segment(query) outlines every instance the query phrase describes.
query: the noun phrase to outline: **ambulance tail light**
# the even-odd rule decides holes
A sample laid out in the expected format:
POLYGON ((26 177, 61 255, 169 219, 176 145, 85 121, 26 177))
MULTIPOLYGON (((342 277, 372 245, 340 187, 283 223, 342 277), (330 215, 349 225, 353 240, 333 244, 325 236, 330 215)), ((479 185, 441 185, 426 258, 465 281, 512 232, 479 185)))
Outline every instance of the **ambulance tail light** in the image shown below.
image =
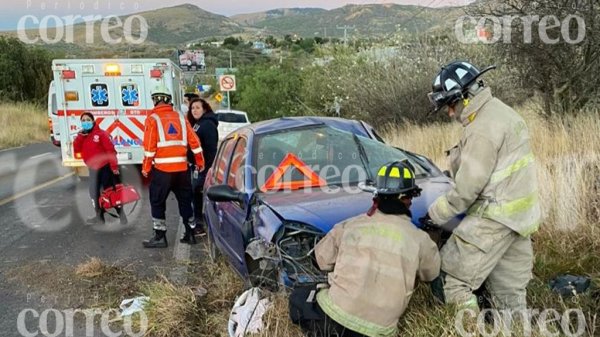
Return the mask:
POLYGON ((65 94, 65 101, 79 101, 78 91, 66 91, 65 94))
POLYGON ((152 69, 150 72, 150 77, 153 78, 162 78, 163 73, 162 70, 158 69, 152 69))
POLYGON ((62 70, 62 78, 68 80, 74 79, 76 78, 76 74, 74 70, 62 70))
POLYGON ((105 76, 119 76, 121 75, 121 71, 119 65, 117 64, 107 64, 105 68, 105 76))

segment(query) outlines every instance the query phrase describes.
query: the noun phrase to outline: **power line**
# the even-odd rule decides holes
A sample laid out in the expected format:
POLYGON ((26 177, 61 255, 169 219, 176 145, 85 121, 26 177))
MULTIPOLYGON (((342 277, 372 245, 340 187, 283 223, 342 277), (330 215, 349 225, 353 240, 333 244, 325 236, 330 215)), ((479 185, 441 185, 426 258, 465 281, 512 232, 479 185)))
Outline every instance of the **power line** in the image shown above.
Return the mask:
POLYGON ((342 26, 337 26, 337 29, 340 30, 344 30, 344 45, 347 46, 347 33, 349 29, 352 30, 356 29, 355 28, 355 26, 351 26, 346 25, 342 26))

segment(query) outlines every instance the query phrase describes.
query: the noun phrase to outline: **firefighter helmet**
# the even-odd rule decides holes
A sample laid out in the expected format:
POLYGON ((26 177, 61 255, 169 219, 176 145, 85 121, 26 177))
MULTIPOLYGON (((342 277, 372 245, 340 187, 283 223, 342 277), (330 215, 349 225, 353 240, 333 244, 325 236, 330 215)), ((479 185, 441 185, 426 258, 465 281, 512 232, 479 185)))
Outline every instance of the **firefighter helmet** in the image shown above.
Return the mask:
POLYGON ((433 82, 432 88, 432 92, 427 95, 429 99, 432 107, 432 111, 436 112, 445 107, 450 106, 456 103, 461 99, 466 98, 465 95, 468 90, 476 81, 480 76, 489 71, 496 68, 496 66, 490 66, 481 71, 471 63, 462 61, 456 61, 442 67, 440 71, 436 76, 433 82))
POLYGON ((412 166, 407 160, 391 162, 381 167, 377 176, 376 195, 398 195, 402 194, 415 197, 420 195, 421 189, 416 185, 415 180, 414 168, 412 166))

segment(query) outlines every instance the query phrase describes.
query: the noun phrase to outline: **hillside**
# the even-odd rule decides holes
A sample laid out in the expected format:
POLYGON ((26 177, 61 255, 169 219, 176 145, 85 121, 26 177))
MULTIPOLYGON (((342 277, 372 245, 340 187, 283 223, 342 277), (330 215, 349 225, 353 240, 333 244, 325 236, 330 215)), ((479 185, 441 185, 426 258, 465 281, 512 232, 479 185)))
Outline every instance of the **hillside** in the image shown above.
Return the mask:
MULTIPOLYGON (((218 38, 240 33, 247 30, 234 21, 224 16, 212 13, 190 4, 175 6, 135 14, 144 17, 148 24, 148 34, 146 44, 159 44, 163 46, 174 46, 204 38, 214 37, 218 38)), ((74 43, 80 45, 86 43, 86 23, 81 23, 74 26, 74 43)), ((101 23, 95 23, 94 40, 95 44, 104 44, 101 34, 101 23)), ((111 31, 111 37, 115 38, 124 37, 123 28, 116 28, 111 31)), ((27 30, 27 35, 31 40, 40 36, 38 29, 27 30)), ((138 23, 134 22, 134 29, 133 36, 137 39, 139 32, 135 28, 139 27, 138 23)), ((51 27, 48 31, 48 36, 52 37, 56 35, 51 27)), ((16 32, 0 32, 4 35, 16 36, 16 32)), ((124 16, 120 18, 124 21, 129 16, 124 16)), ((122 43, 127 43, 124 39, 122 43)))
MULTIPOLYGON (((160 45, 164 47, 173 47, 207 38, 221 38, 233 35, 238 35, 250 38, 257 35, 273 35, 281 37, 287 34, 295 34, 306 37, 320 36, 343 37, 343 31, 337 27, 347 25, 355 28, 348 31, 352 36, 368 37, 385 36, 396 31, 417 32, 429 31, 433 29, 447 29, 453 27, 455 20, 464 13, 461 7, 434 8, 392 4, 347 5, 343 7, 330 10, 315 8, 283 8, 254 13, 237 15, 230 18, 209 12, 190 4, 180 5, 135 14, 145 17, 149 27, 146 45, 160 45)), ((88 48, 92 46, 86 42, 86 23, 81 23, 74 26, 74 44, 88 48)), ((94 26, 94 46, 105 49, 106 45, 101 35, 101 24, 97 22, 94 26)), ((119 38, 124 36, 122 27, 111 30, 111 38, 119 38)), ((38 29, 27 30, 27 36, 31 39, 41 36, 38 29)), ((16 36, 16 31, 0 32, 0 35, 16 36)), ((136 30, 138 23, 134 23, 133 37, 137 38, 140 33, 136 30)), ((54 28, 50 28, 47 36, 55 37, 54 28)), ((122 38, 122 46, 129 44, 122 38)), ((120 20, 124 21, 128 16, 123 16, 120 20)))
POLYGON ((390 4, 369 4, 367 5, 347 5, 343 7, 330 10, 318 9, 279 9, 256 13, 237 15, 230 18, 241 25, 262 28, 268 31, 283 35, 288 34, 297 34, 301 36, 325 35, 325 29, 327 36, 343 37, 343 31, 336 27, 346 25, 356 27, 350 31, 353 35, 366 36, 379 36, 388 34, 401 29, 409 32, 426 31, 437 27, 447 28, 453 26, 455 19, 464 14, 462 7, 432 8, 417 6, 390 4))

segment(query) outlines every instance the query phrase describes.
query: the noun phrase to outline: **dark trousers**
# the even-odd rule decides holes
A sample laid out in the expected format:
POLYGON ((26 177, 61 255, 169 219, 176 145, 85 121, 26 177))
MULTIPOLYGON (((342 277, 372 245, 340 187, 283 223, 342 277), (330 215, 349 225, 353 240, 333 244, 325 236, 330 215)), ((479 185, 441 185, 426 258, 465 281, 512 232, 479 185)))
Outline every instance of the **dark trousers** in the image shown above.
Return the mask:
MULTIPOLYGON (((197 226, 204 222, 203 215, 203 195, 204 183, 206 176, 206 172, 199 172, 196 181, 192 184, 193 190, 193 207, 195 222, 197 226)), ((190 169, 190 175, 192 175, 194 170, 193 165, 190 169)))
POLYGON ((93 206, 96 212, 100 212, 100 207, 98 201, 101 193, 105 188, 111 187, 118 182, 111 169, 110 170, 110 165, 107 164, 98 170, 89 169, 89 195, 92 200, 93 206))
POLYGON ((313 287, 298 287, 293 290, 289 300, 289 307, 290 317, 293 323, 298 324, 301 328, 306 337, 367 337, 364 335, 346 328, 332 319, 323 312, 316 300, 316 294, 317 290, 313 287))
POLYGON ((152 217, 155 219, 166 220, 166 201, 171 191, 174 193, 178 203, 179 213, 183 220, 184 224, 188 224, 193 217, 192 200, 192 190, 190 178, 188 171, 176 172, 164 172, 153 168, 149 191, 152 217))

